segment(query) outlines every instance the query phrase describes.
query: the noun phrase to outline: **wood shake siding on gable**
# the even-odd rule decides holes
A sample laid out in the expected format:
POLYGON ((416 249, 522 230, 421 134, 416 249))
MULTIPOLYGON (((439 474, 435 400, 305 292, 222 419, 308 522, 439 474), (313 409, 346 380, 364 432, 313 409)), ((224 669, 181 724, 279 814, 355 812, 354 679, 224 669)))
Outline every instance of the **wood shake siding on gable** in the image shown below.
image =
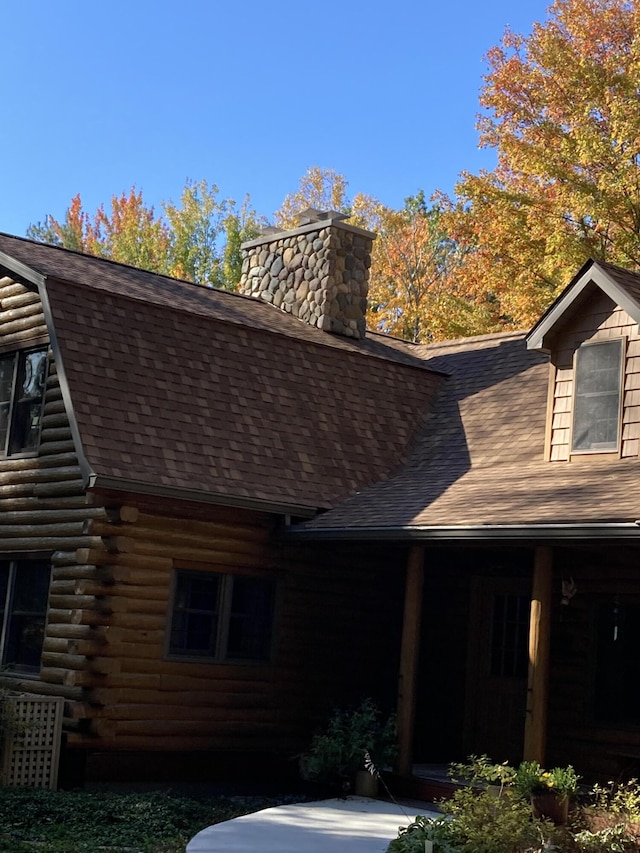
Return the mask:
POLYGON ((600 293, 590 302, 590 312, 581 314, 579 318, 565 327, 558 336, 557 343, 551 356, 552 370, 555 366, 555 377, 552 383, 551 418, 549 448, 550 461, 569 461, 571 454, 571 432, 573 412, 574 372, 574 359, 577 348, 586 341, 598 341, 624 338, 626 345, 623 354, 622 428, 620 452, 621 457, 638 457, 640 445, 640 339, 638 335, 638 325, 629 314, 612 302, 606 294, 600 293))

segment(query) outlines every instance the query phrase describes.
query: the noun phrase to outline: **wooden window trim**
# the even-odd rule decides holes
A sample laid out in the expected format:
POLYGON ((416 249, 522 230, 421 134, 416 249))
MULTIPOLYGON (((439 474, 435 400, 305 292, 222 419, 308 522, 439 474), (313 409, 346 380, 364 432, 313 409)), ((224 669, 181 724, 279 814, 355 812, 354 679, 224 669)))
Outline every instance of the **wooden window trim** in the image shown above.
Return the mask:
POLYGON ((555 400, 555 392, 558 369, 557 365, 550 359, 549 366, 547 398, 547 416, 545 426, 545 460, 551 461, 553 429, 554 406, 555 400))
POLYGON ((261 667, 270 666, 274 660, 279 593, 279 584, 275 573, 260 572, 242 567, 214 567, 199 562, 181 561, 174 563, 171 582, 171 590, 167 618, 167 627, 165 651, 165 658, 174 662, 197 663, 205 665, 257 666, 261 667), (210 655, 182 653, 171 648, 171 641, 177 588, 180 572, 194 575, 198 573, 219 576, 223 578, 218 613, 218 624, 216 632, 216 646, 214 655, 210 655), (233 577, 250 577, 271 582, 273 586, 272 593, 270 623, 270 634, 267 651, 265 658, 240 658, 228 656, 229 629, 232 612, 233 577))
MULTIPOLYGON (((9 563, 9 572, 4 600, 1 602, 0 619, 0 664, 3 668, 3 676, 25 679, 37 679, 42 665, 38 665, 37 669, 27 668, 23 665, 15 669, 10 668, 12 662, 6 660, 8 637, 11 620, 17 615, 14 606, 14 599, 16 588, 16 577, 20 570, 20 566, 30 562, 48 563, 49 581, 47 588, 47 597, 43 614, 44 620, 44 631, 46 632, 48 609, 48 598, 51 580, 51 572, 49 556, 39 555, 22 556, 13 554, 2 556, 2 563, 9 563)), ((40 657, 43 652, 40 648, 40 657)))
POLYGON ((575 351, 573 359, 573 378, 571 424, 569 439, 569 458, 599 455, 610 456, 614 454, 620 457, 622 450, 622 439, 624 400, 624 388, 626 371, 627 349, 627 335, 613 338, 598 338, 583 342, 575 351), (612 343, 617 343, 620 351, 618 411, 617 416, 617 431, 616 446, 610 449, 598 448, 579 450, 573 448, 575 426, 577 379, 577 364, 579 351, 588 347, 612 343))

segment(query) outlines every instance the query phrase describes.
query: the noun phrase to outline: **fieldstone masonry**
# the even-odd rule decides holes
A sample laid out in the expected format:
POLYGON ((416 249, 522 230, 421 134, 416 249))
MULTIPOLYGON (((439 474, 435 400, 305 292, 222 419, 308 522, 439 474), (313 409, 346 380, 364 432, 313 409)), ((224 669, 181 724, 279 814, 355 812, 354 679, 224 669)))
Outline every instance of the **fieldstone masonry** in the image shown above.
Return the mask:
POLYGON ((322 330, 354 338, 364 338, 371 249, 375 235, 368 231, 346 224, 342 215, 336 212, 307 211, 307 223, 291 230, 263 236, 242 245, 244 255, 240 285, 240 292, 266 301, 322 330))

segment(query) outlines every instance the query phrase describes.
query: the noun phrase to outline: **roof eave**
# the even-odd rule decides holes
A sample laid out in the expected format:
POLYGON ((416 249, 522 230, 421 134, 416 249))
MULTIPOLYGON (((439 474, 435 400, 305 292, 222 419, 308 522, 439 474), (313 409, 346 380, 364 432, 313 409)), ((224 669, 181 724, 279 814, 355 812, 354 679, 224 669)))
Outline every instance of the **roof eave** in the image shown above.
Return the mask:
POLYGON ((16 275, 20 280, 25 280, 39 288, 45 284, 46 277, 42 274, 4 252, 0 251, 0 265, 6 268, 16 275))
POLYGON ((293 525, 282 531, 288 538, 302 540, 337 540, 408 541, 478 543, 491 541, 540 540, 546 541, 559 540, 640 539, 640 521, 632 522, 558 523, 519 525, 425 526, 406 526, 390 527, 380 526, 358 527, 336 527, 316 528, 293 525))
POLYGON ((300 518, 312 518, 317 512, 317 507, 302 506, 284 501, 244 497, 161 485, 143 481, 123 479, 101 474, 91 473, 86 487, 89 492, 115 492, 123 494, 174 500, 247 509, 300 518))

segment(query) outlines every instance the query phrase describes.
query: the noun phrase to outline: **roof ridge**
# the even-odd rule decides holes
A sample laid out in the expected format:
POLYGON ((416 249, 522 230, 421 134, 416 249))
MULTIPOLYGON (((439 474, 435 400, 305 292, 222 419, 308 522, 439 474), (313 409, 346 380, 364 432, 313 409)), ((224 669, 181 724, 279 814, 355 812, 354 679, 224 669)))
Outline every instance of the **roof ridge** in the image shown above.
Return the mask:
POLYGON ((482 335, 463 337, 425 344, 418 345, 425 350, 441 349, 468 344, 479 343, 487 341, 522 338, 527 334, 525 330, 509 330, 509 331, 489 333, 482 335))
MULTIPOLYGON (((0 231, 0 237, 5 237, 32 245, 70 254, 82 259, 99 262, 126 269, 136 273, 143 273, 170 282, 195 287, 238 298, 253 300, 249 295, 208 284, 203 284, 167 274, 158 272, 141 267, 82 251, 39 241, 5 232, 0 231)), ((72 283, 72 279, 60 279, 72 283)))

